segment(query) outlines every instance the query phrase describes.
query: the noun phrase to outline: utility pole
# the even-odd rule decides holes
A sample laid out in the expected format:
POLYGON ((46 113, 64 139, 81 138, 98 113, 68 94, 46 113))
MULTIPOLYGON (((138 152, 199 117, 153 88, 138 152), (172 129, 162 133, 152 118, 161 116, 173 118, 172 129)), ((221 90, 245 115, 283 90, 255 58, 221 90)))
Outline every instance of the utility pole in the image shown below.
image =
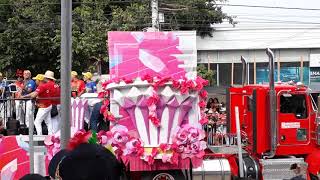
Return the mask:
POLYGON ((158 0, 151 0, 152 17, 152 28, 156 31, 160 30, 159 29, 159 20, 158 5, 158 0))
POLYGON ((69 140, 71 135, 70 130, 70 119, 71 113, 70 109, 71 105, 71 83, 72 49, 72 0, 61 0, 61 98, 61 124, 60 122, 61 128, 61 141, 62 149, 65 149, 69 140))

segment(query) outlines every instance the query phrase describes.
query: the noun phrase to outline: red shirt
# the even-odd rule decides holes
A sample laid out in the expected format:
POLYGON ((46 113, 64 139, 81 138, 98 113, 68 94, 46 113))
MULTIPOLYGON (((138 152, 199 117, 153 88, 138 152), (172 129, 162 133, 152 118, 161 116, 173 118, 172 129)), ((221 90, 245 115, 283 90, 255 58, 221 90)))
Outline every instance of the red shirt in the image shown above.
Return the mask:
POLYGON ((39 108, 44 108, 48 107, 52 104, 52 100, 48 98, 54 97, 53 96, 55 92, 55 84, 54 82, 49 80, 47 83, 42 83, 44 84, 39 85, 35 91, 38 93, 38 97, 37 104, 39 108), (45 99, 40 99, 43 98, 45 99))
POLYGON ((22 93, 22 89, 24 88, 24 82, 23 81, 19 82, 21 81, 16 81, 15 84, 17 88, 18 91, 15 93, 15 97, 18 98, 20 98, 22 93))
POLYGON ((73 92, 72 95, 73 97, 80 96, 85 90, 85 84, 83 80, 76 79, 76 80, 71 81, 71 87, 72 91, 76 91, 77 93, 77 94, 73 92))
POLYGON ((55 105, 60 104, 60 98, 61 90, 59 85, 57 84, 54 85, 54 89, 53 96, 51 96, 55 98, 53 99, 52 100, 52 104, 55 105))

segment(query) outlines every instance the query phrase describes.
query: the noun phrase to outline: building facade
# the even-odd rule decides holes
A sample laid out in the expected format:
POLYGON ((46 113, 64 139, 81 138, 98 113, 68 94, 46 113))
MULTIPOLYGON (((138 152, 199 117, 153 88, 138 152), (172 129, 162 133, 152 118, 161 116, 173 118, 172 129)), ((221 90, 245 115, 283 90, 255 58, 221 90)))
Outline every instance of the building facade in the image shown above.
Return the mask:
POLYGON ((241 84, 242 80, 241 78, 242 68, 240 57, 245 57, 248 63, 248 82, 251 84, 260 84, 268 82, 268 58, 265 52, 266 48, 271 48, 275 55, 275 80, 284 82, 292 80, 296 82, 302 81, 304 84, 309 85, 315 90, 320 90, 320 86, 314 84, 312 80, 312 75, 310 80, 310 74, 316 74, 318 73, 312 73, 315 67, 313 65, 310 72, 310 63, 320 62, 320 28, 316 27, 274 27, 240 28, 217 28, 212 37, 206 37, 204 38, 198 37, 197 41, 198 59, 198 64, 203 64, 216 72, 214 78, 216 82, 213 86, 224 88, 234 84, 241 84))

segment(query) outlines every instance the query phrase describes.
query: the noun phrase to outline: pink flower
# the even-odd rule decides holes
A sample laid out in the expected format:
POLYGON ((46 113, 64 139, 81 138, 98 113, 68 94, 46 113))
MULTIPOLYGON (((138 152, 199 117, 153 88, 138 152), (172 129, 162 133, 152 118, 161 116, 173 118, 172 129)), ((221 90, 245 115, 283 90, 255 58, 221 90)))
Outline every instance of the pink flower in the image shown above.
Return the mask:
POLYGON ((200 132, 197 130, 199 129, 191 128, 189 130, 188 140, 189 139, 191 143, 197 141, 201 140, 200 139, 200 132))
POLYGON ((144 81, 145 79, 148 83, 152 83, 153 82, 153 78, 148 74, 144 75, 141 79, 144 81))
POLYGON ((196 91, 201 91, 203 89, 203 85, 201 83, 197 83, 196 87, 195 88, 196 91))
POLYGON ((171 164, 171 155, 165 154, 163 154, 162 157, 162 162, 165 163, 170 162, 171 164))
POLYGON ((147 101, 147 105, 150 106, 154 104, 158 104, 157 103, 159 100, 160 99, 158 95, 154 92, 152 96, 149 97, 147 101))
POLYGON ((126 84, 130 84, 134 82, 133 81, 132 79, 127 79, 123 77, 122 79, 126 84))
POLYGON ((148 165, 152 165, 153 164, 155 160, 154 161, 154 157, 150 156, 147 156, 147 159, 148 165))
POLYGON ((109 96, 109 91, 108 90, 104 90, 98 93, 98 98, 105 98, 109 96))
POLYGON ((190 89, 194 89, 196 86, 195 82, 191 81, 193 80, 189 80, 187 81, 186 82, 186 86, 190 89))
POLYGON ((97 136, 99 144, 104 145, 108 144, 109 141, 108 136, 106 131, 99 131, 97 134, 97 136))
POLYGON ((165 78, 160 78, 160 80, 156 82, 155 83, 156 86, 159 87, 166 85, 164 84, 170 81, 171 79, 171 77, 163 77, 165 78))
POLYGON ((129 155, 134 153, 135 154, 139 156, 140 156, 144 153, 144 149, 142 145, 142 141, 141 143, 140 139, 131 139, 130 141, 126 143, 126 147, 123 153, 125 155, 129 155))
POLYGON ((160 120, 155 116, 149 115, 149 118, 153 124, 157 127, 160 127, 161 123, 160 125, 160 120))
POLYGON ((198 104, 201 109, 202 109, 206 107, 206 102, 202 100, 202 102, 201 100, 198 104))
POLYGON ((174 152, 173 152, 171 159, 171 163, 175 165, 178 165, 179 159, 179 154, 174 152))
POLYGON ((204 125, 208 123, 208 118, 205 117, 205 116, 203 117, 199 120, 199 123, 202 125, 204 125))
POLYGON ((155 146, 152 150, 151 155, 153 157, 154 157, 158 154, 158 150, 155 146))
POLYGON ((116 146, 125 147, 125 144, 129 141, 129 137, 128 130, 125 126, 119 125, 112 127, 111 131, 110 131, 106 133, 111 142, 109 144, 115 145, 116 146))
POLYGON ((71 150, 75 148, 79 145, 83 143, 87 143, 89 138, 90 138, 92 134, 91 131, 87 131, 87 132, 84 130, 80 130, 76 132, 73 137, 69 140, 67 149, 71 150))
POLYGON ((159 148, 160 148, 162 152, 166 152, 166 151, 170 150, 171 147, 169 147, 171 146, 165 143, 161 143, 163 144, 160 144, 159 148))
POLYGON ((201 158, 203 157, 205 153, 204 151, 206 148, 206 143, 203 141, 199 141, 201 142, 196 142, 190 145, 189 149, 190 149, 191 154, 196 155, 197 158, 201 158))
POLYGON ((176 140, 178 144, 186 144, 188 140, 188 133, 189 132, 185 131, 185 129, 180 129, 177 134, 176 136, 176 140))
POLYGON ((172 84, 173 88, 178 89, 180 88, 180 82, 176 80, 172 80, 172 84))
POLYGON ((208 94, 206 90, 202 90, 199 94, 199 95, 202 99, 206 99, 208 94))
POLYGON ((158 150, 157 148, 153 148, 151 153, 152 154, 148 155, 145 153, 141 156, 141 160, 142 159, 148 163, 148 165, 152 165, 153 164, 155 160, 154 159, 157 154, 158 154, 158 150))
POLYGON ((209 81, 202 78, 203 77, 198 76, 196 79, 197 84, 201 84, 203 86, 207 86, 209 83, 209 81))
POLYGON ((197 128, 193 127, 189 127, 188 131, 189 133, 189 137, 188 137, 191 142, 194 142, 195 140, 199 141, 205 138, 205 134, 204 130, 197 128))
POLYGON ((103 113, 103 114, 106 120, 113 122, 117 121, 116 120, 116 119, 113 114, 109 111, 108 110, 103 113))
POLYGON ((122 131, 118 132, 115 132, 113 135, 113 139, 115 144, 119 144, 124 145, 128 140, 129 139, 128 134, 122 131))

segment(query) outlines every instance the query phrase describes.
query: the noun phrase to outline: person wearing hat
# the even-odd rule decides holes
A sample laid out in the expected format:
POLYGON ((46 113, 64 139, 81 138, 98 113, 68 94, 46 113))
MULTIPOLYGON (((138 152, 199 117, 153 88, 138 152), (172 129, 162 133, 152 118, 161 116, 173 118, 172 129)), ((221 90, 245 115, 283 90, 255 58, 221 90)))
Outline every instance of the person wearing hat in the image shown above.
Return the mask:
POLYGON ((84 72, 86 73, 82 73, 84 81, 86 82, 86 93, 96 93, 97 91, 97 87, 96 82, 95 82, 91 80, 93 76, 92 73, 88 72, 84 72))
POLYGON ((62 150, 57 153, 52 159, 49 164, 48 169, 49 174, 52 179, 73 180, 79 180, 77 179, 86 180, 119 180, 121 176, 122 172, 122 167, 120 163, 116 158, 109 150, 102 146, 97 144, 93 144, 83 143, 78 146, 74 149, 70 151, 68 150, 62 150))
POLYGON ((79 79, 78 78, 78 73, 76 71, 72 71, 71 74, 71 85, 72 93, 72 97, 80 97, 85 91, 85 84, 83 80, 79 79))
POLYGON ((37 132, 37 135, 42 135, 42 128, 41 124, 44 120, 48 128, 48 134, 54 134, 52 121, 51 120, 51 116, 52 102, 52 98, 56 93, 58 87, 57 86, 54 81, 56 80, 54 77, 54 72, 47 70, 49 71, 46 71, 43 77, 44 77, 43 83, 39 85, 35 91, 29 94, 23 96, 23 98, 37 98, 37 100, 36 104, 38 108, 38 111, 34 122, 35 128, 37 132))
MULTIPOLYGON (((23 70, 17 69, 16 74, 17 79, 14 84, 15 84, 16 88, 17 88, 17 92, 14 94, 14 98, 21 98, 22 92, 24 87, 23 74, 23 70)), ((23 103, 25 103, 21 100, 15 100, 15 110, 16 120, 20 122, 20 124, 23 124, 23 103)))
POLYGON ((37 74, 37 76, 32 78, 35 82, 36 86, 37 87, 42 84, 44 79, 44 75, 42 74, 37 74))

